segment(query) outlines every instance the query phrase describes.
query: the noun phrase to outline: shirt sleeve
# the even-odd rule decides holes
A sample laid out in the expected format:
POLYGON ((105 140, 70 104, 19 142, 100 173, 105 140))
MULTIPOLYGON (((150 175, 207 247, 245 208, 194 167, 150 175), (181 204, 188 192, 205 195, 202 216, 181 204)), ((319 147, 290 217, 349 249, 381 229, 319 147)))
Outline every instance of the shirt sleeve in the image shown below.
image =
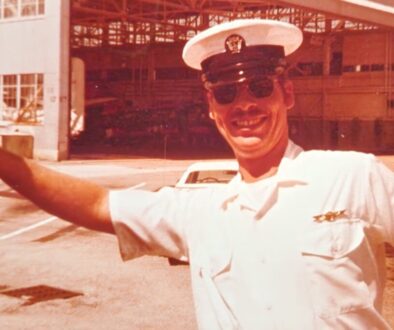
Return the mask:
POLYGON ((186 226, 190 211, 190 206, 191 202, 189 194, 182 193, 171 188, 165 188, 157 192, 152 192, 134 189, 114 190, 110 192, 110 211, 112 220, 118 240, 121 255, 123 260, 135 258, 144 255, 155 255, 171 257, 186 260, 188 255, 186 240, 186 226))
POLYGON ((369 172, 367 188, 367 201, 366 201, 369 220, 380 229, 386 242, 394 246, 394 173, 375 157, 371 155, 370 160, 369 172))

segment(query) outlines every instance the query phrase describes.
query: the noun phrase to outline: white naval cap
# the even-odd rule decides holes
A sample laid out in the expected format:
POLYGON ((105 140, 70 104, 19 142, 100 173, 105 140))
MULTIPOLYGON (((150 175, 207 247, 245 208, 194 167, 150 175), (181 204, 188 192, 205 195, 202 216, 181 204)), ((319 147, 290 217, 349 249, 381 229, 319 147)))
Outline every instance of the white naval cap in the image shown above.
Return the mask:
POLYGON ((285 65, 285 57, 293 52, 301 45, 303 38, 301 30, 293 24, 279 21, 264 19, 238 19, 211 27, 196 35, 185 44, 182 55, 183 59, 188 66, 195 69, 202 70, 206 75, 205 80, 232 80, 231 76, 239 74, 244 68, 251 69, 257 66, 267 69, 285 65), (225 70, 227 77, 222 75, 225 70))

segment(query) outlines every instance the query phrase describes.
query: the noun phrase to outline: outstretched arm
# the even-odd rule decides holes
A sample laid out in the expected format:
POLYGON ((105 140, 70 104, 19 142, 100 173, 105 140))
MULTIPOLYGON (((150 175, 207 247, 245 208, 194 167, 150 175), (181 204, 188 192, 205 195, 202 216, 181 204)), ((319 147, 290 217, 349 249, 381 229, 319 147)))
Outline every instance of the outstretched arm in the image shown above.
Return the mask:
POLYGON ((25 159, 10 153, 0 148, 0 178, 12 188, 44 210, 63 219, 88 228, 110 233, 114 233, 114 231, 110 217, 108 203, 108 190, 91 182, 63 174, 44 167, 31 160, 25 159))

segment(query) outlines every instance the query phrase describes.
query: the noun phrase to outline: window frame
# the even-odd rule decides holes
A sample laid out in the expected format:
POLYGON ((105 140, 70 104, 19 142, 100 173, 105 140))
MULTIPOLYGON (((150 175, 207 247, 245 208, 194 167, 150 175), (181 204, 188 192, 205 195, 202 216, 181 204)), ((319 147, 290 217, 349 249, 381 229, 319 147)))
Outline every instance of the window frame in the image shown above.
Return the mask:
POLYGON ((24 73, 20 74, 8 74, 0 75, 0 121, 7 122, 12 124, 35 125, 42 125, 44 122, 44 96, 45 77, 43 73, 24 73), (12 102, 12 106, 7 106, 5 94, 6 89, 12 89, 13 87, 15 91, 12 95, 15 102, 12 102), (6 83, 6 78, 7 76, 11 77, 15 76, 15 82, 6 83), (25 113, 30 114, 27 118, 23 118, 25 113), (13 111, 7 108, 15 108, 13 111), (27 99, 25 104, 23 99, 27 99), (22 80, 27 79, 26 82, 22 80))
POLYGON ((32 18, 41 17, 45 15, 46 5, 46 0, 0 0, 0 21, 6 21, 30 19, 32 18), (24 10, 29 7, 33 8, 33 12, 25 13, 24 14, 24 10), (6 10, 15 12, 13 15, 6 16, 6 10))

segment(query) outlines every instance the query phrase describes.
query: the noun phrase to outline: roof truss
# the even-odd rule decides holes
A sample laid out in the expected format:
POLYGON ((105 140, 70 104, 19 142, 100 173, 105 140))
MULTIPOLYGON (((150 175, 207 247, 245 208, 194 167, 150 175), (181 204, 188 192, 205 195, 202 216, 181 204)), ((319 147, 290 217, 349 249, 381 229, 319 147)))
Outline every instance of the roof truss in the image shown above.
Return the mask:
POLYGON ((300 27, 306 33, 323 33, 344 30, 357 30, 394 28, 394 9, 390 12, 390 6, 381 5, 388 10, 383 10, 363 6, 353 2, 363 2, 367 0, 286 0, 282 1, 270 0, 244 0, 240 1, 220 0, 72 0, 72 23, 73 29, 72 38, 74 47, 149 43, 154 41, 165 42, 184 41, 203 29, 214 24, 240 17, 249 18, 271 18, 290 22, 300 27))

